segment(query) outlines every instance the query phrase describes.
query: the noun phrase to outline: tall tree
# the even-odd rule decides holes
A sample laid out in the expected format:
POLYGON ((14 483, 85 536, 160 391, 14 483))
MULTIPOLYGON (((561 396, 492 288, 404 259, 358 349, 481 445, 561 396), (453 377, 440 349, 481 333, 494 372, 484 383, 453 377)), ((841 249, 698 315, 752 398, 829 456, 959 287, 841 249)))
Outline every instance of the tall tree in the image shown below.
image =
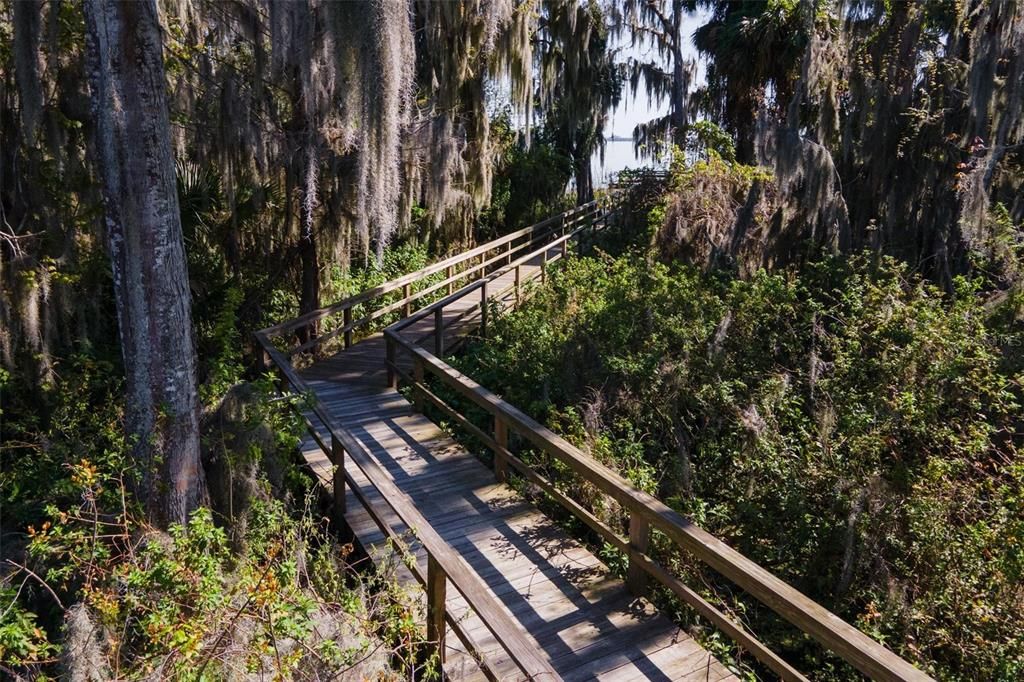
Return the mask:
POLYGON ((736 137, 737 160, 773 167, 785 201, 787 229, 775 232, 791 245, 809 243, 844 251, 869 248, 903 258, 951 288, 955 275, 973 270, 1006 284, 1020 281, 1024 268, 1021 225, 1024 220, 1024 173, 1024 3, 1004 1, 968 0, 963 2, 895 3, 878 0, 846 3, 835 0, 767 0, 743 3, 701 0, 700 4, 712 10, 710 21, 695 32, 695 44, 708 61, 706 89, 695 94, 696 105, 736 137))
POLYGON ((642 81, 649 102, 659 104, 668 101, 669 111, 663 116, 638 124, 634 130, 634 143, 638 152, 647 157, 660 155, 669 141, 680 142, 691 116, 690 88, 696 72, 696 62, 684 54, 685 37, 681 34, 684 17, 696 9, 697 0, 619 0, 615 10, 615 35, 628 36, 632 47, 646 49, 644 58, 632 58, 628 64, 630 85, 635 97, 642 81))
POLYGON ((141 478, 139 496, 153 521, 162 525, 185 521, 190 512, 206 501, 207 493, 200 458, 198 399, 190 297, 166 99, 161 30, 155 1, 88 0, 85 4, 88 67, 94 121, 98 171, 102 181, 108 249, 110 256, 127 384, 127 428, 135 440, 133 449, 141 478))
MULTIPOLYGON (((201 1, 180 3, 187 11, 161 13, 172 147, 188 189, 183 222, 191 280, 193 316, 202 320, 224 305, 223 292, 230 287, 243 288, 242 328, 264 323, 274 307, 269 296, 277 287, 294 290, 302 311, 318 307, 326 270, 372 259, 394 236, 415 231, 417 238, 444 249, 448 242, 473 240, 477 214, 490 202, 492 177, 502 151, 491 131, 493 83, 509 83, 516 114, 525 117, 533 102, 533 35, 538 21, 537 0, 476 0, 448 4, 425 0, 326 2, 315 0, 201 1)), ((100 202, 93 149, 86 144, 93 130, 86 84, 84 4, 0 0, 0 253, 0 365, 32 386, 58 381, 54 361, 83 341, 101 348, 117 333, 109 281, 90 267, 105 237, 85 209, 100 202)), ((39 391, 41 415, 46 401, 39 391)))
POLYGON ((721 124, 735 139, 737 160, 751 165, 756 161, 754 140, 757 115, 763 111, 784 111, 792 99, 802 57, 809 40, 808 33, 814 28, 807 26, 797 3, 761 0, 754 2, 737 3, 726 0, 702 0, 701 4, 712 12, 711 19, 694 33, 693 42, 699 53, 707 59, 706 85, 694 94, 694 99, 703 113, 721 124))
POLYGON ((608 45, 608 29, 605 12, 595 0, 583 3, 573 0, 549 0, 543 4, 535 38, 538 81, 537 98, 549 132, 557 146, 572 159, 578 200, 581 204, 593 200, 593 184, 591 158, 596 150, 604 148, 603 132, 611 109, 618 104, 622 88, 622 74, 608 45))

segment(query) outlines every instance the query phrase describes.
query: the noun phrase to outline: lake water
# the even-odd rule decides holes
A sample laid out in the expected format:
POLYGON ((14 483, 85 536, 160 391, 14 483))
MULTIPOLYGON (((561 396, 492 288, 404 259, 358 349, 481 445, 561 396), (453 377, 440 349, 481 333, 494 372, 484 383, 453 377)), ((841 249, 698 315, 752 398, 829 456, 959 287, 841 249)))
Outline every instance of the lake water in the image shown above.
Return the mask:
POLYGON ((607 185, 611 176, 615 173, 627 168, 654 167, 663 169, 664 165, 648 160, 639 160, 634 152, 632 140, 620 141, 606 141, 604 158, 603 163, 598 152, 591 159, 593 177, 595 188, 603 187, 607 185))

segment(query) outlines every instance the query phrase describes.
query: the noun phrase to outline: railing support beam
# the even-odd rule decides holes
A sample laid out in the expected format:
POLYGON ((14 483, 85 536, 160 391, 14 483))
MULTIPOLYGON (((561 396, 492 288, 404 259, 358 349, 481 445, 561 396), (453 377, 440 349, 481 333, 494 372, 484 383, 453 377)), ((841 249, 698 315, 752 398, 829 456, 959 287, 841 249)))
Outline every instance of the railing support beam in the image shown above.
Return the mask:
MULTIPOLYGON (((414 357, 413 377, 417 385, 423 385, 425 380, 425 375, 423 363, 418 357, 414 357)), ((422 392, 418 386, 412 386, 414 408, 416 412, 422 413, 424 406, 424 400, 422 392)))
POLYGON ((499 416, 495 414, 494 421, 494 437, 497 447, 494 452, 494 470, 496 478, 499 482, 506 482, 508 477, 508 460, 506 453, 508 450, 508 432, 507 423, 499 416))
POLYGON ((626 583, 629 590, 636 596, 644 596, 647 589, 647 574, 636 559, 632 556, 632 552, 646 553, 649 547, 650 535, 650 528, 648 520, 634 512, 630 517, 629 530, 629 548, 631 553, 628 564, 626 583))
POLYGON ((396 348, 395 343, 389 334, 385 334, 386 358, 387 386, 393 389, 398 389, 397 373, 395 372, 396 356, 396 348))
POLYGON ((432 554, 428 554, 427 561, 427 607, 426 642, 428 657, 436 660, 438 666, 443 665, 445 659, 446 609, 446 589, 447 577, 442 568, 432 554))
POLYGON ((348 349, 352 346, 353 338, 353 330, 349 327, 352 322, 352 307, 348 307, 344 309, 343 316, 343 323, 346 328, 344 335, 344 348, 348 349))
POLYGON ((332 481, 333 485, 333 518, 336 524, 340 528, 347 510, 346 502, 344 469, 345 465, 345 453, 342 443, 332 433, 331 444, 331 460, 333 467, 332 481))
POLYGON ((481 308, 481 323, 480 327, 481 337, 486 338, 487 336, 488 312, 488 306, 487 282, 485 279, 480 287, 481 293, 481 300, 480 304, 481 308))
POLYGON ((444 354, 444 332, 443 307, 440 306, 434 310, 434 337, 435 355, 442 358, 444 354))

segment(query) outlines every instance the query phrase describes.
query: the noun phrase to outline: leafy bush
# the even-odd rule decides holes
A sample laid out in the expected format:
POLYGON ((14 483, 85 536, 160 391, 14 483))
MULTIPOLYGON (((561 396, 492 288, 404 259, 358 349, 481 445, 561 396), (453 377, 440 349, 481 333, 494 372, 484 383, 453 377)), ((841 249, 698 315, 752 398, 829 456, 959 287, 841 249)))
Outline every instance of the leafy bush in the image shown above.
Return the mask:
MULTIPOLYGON (((246 551, 238 557, 229 552, 226 531, 214 524, 210 510, 198 509, 185 527, 175 525, 166 536, 93 511, 80 514, 59 513, 55 523, 33 534, 29 552, 48 569, 45 579, 53 585, 65 586, 69 578, 84 578, 80 595, 95 621, 100 659, 89 662, 113 676, 133 678, 152 675, 177 679, 220 679, 231 669, 280 676, 312 673, 338 675, 377 653, 372 675, 386 674, 389 666, 375 639, 380 616, 366 611, 357 578, 319 525, 308 514, 295 518, 280 502, 256 502, 248 518, 246 551), (305 573, 306 555, 315 552, 316 580, 305 573)), ((100 478, 93 473, 81 482, 86 486, 100 486, 100 478)))
POLYGON ((511 110, 504 110, 494 118, 491 133, 501 151, 496 167, 490 205, 481 213, 477 237, 479 241, 488 241, 503 234, 539 221, 570 206, 565 190, 573 174, 573 161, 555 143, 554 132, 542 127, 535 129, 529 148, 523 144, 511 121, 511 110))
POLYGON ((18 601, 19 589, 6 585, 0 585, 0 604, 4 610, 0 614, 0 666, 18 666, 39 664, 48 660, 57 649, 48 639, 46 632, 38 626, 36 614, 28 610, 18 601))
MULTIPOLYGON (((259 490, 246 514, 226 529, 208 508, 197 511, 187 524, 162 533, 148 526, 131 492, 133 470, 122 425, 122 399, 115 365, 81 354, 63 366, 63 380, 48 420, 33 420, 16 407, 5 427, 3 484, 6 561, 0 581, 0 671, 41 680, 56 672, 71 677, 75 668, 111 678, 223 679, 231 668, 269 676, 335 676, 343 672, 374 678, 391 675, 395 661, 410 668, 420 665, 414 603, 385 570, 357 573, 348 563, 349 547, 338 547, 311 502, 310 483, 289 469, 282 473, 292 504, 270 498, 271 484, 260 475, 259 490)), ((245 415, 270 431, 261 447, 279 452, 252 452, 257 464, 272 454, 282 463, 295 453, 293 402, 272 398, 269 380, 256 382, 245 415)), ((237 349, 225 342, 216 375, 226 382, 237 369, 230 361, 237 349)), ((230 335, 234 318, 224 315, 225 326, 209 336, 230 335)))
MULTIPOLYGON (((618 259, 572 259, 526 307, 494 322, 489 340, 472 348, 460 368, 677 508, 745 554, 942 679, 1019 679, 1024 669, 1024 469, 1017 454, 1021 444, 1019 421, 1024 374, 1005 344, 1022 333, 1014 315, 989 307, 976 282, 961 278, 949 296, 892 259, 830 258, 776 274, 756 273, 749 279, 659 262, 639 250, 618 259)), ((753 602, 733 599, 731 588, 685 560, 675 567, 695 583, 710 585, 760 633, 818 676, 844 678, 850 674, 753 602)), ((569 473, 547 468, 567 486, 569 473)))

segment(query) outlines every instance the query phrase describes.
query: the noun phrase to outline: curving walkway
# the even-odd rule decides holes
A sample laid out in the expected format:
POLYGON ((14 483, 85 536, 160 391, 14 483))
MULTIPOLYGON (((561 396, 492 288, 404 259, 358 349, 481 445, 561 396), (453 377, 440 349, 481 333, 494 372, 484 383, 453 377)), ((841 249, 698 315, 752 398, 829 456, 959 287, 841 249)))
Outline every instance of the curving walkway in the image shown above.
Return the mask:
MULTIPOLYGON (((634 597, 606 565, 509 486, 496 481, 492 470, 423 415, 399 392, 387 386, 384 338, 377 333, 299 373, 328 409, 330 416, 359 440, 434 528, 467 562, 564 680, 685 680, 713 682, 736 679, 721 663, 644 599, 634 597)), ((447 605, 499 679, 522 679, 522 674, 455 590, 449 588, 447 605)), ((393 560, 392 552, 377 524, 349 492, 346 518, 357 540, 372 558, 393 560)), ((446 637, 445 671, 450 679, 484 679, 484 674, 451 630, 446 637)), ((462 298, 462 303, 446 307, 443 315, 453 323, 445 330, 445 346, 450 348, 479 325, 479 312, 470 312, 471 301, 462 298)), ((330 486, 330 463, 311 436, 302 444, 303 453, 313 470, 330 486)), ((359 469, 348 462, 346 470, 368 499, 384 502, 359 469)), ((514 274, 510 272, 489 284, 494 292, 514 286, 514 274)), ((403 332, 413 337, 430 334, 434 323, 426 321, 403 332)), ((426 553, 413 541, 410 548, 426 572, 426 553)), ((400 532, 409 531, 393 513, 388 524, 400 532)), ((524 264, 524 275, 540 268, 539 262, 524 264)), ((512 289, 498 303, 509 305, 516 295, 512 289)), ((329 440, 326 429, 310 414, 314 426, 329 440)), ((413 582, 411 572, 399 571, 400 579, 413 582)))

